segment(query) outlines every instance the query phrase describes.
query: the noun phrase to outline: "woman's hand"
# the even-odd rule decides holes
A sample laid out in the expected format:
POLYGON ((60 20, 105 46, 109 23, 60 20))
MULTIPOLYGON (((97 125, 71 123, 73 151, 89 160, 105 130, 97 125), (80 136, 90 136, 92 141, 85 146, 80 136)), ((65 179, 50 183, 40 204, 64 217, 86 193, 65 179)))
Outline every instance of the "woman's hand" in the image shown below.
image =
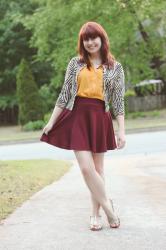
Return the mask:
POLYGON ((48 132, 52 129, 53 125, 53 123, 48 122, 45 127, 44 127, 42 132, 46 134, 48 134, 48 132))
POLYGON ((120 149, 124 147, 126 142, 125 139, 125 134, 124 130, 119 130, 117 134, 117 149, 120 149))

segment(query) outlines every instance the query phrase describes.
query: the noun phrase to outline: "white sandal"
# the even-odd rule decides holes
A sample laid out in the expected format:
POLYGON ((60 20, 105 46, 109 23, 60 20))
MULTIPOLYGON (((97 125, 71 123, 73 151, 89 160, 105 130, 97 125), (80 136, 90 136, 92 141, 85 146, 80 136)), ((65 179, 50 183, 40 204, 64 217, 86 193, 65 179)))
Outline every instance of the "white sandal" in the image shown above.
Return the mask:
POLYGON ((116 214, 116 220, 115 220, 111 217, 107 216, 108 221, 111 228, 116 228, 120 227, 120 219, 115 212, 114 205, 113 204, 113 200, 109 198, 109 200, 111 204, 113 212, 116 214))
POLYGON ((92 216, 91 214, 90 219, 90 230, 94 231, 98 231, 102 229, 102 224, 101 220, 102 216, 101 215, 97 216, 92 216))

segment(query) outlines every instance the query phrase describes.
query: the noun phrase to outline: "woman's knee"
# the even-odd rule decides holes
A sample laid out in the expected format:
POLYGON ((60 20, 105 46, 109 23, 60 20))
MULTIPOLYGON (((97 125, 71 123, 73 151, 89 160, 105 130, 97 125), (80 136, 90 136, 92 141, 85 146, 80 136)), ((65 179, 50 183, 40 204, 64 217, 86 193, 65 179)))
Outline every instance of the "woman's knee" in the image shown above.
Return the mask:
POLYGON ((81 166, 81 171, 84 176, 90 176, 92 172, 92 170, 88 167, 90 166, 81 166))
POLYGON ((104 168, 102 167, 103 168, 98 167, 97 169, 96 167, 96 171, 97 171, 99 175, 104 176, 104 168))
POLYGON ((87 176, 91 174, 92 174, 92 173, 95 169, 95 168, 91 152, 89 151, 74 151, 75 154, 78 161, 79 166, 83 175, 87 176))
POLYGON ((95 166, 96 171, 101 175, 104 175, 104 153, 94 153, 92 154, 95 166))

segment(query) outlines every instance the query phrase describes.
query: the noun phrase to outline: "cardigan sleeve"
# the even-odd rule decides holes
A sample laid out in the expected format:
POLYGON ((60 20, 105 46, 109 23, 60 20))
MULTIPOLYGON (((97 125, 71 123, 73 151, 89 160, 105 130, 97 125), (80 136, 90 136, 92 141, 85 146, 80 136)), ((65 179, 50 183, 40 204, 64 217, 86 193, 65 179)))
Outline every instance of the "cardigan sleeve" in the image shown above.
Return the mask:
POLYGON ((121 64, 122 63, 118 63, 118 65, 116 71, 117 74, 116 75, 114 85, 112 92, 112 105, 113 113, 115 117, 119 115, 125 115, 124 97, 125 93, 125 77, 123 68, 121 64))
POLYGON ((72 58, 69 62, 67 67, 65 75, 64 82, 58 97, 56 101, 55 106, 57 106, 61 108, 64 108, 68 102, 71 96, 72 79, 74 70, 74 58, 72 58))

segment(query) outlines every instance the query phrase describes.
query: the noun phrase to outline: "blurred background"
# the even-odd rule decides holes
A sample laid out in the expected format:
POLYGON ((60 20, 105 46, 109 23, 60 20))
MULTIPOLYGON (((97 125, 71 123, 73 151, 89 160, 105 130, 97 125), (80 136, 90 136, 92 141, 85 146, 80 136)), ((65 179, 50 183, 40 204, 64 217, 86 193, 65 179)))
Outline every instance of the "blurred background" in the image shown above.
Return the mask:
POLYGON ((64 80, 64 76, 67 65, 72 56, 76 56, 78 33, 82 25, 87 21, 95 21, 100 23, 105 29, 109 36, 110 42, 110 49, 115 58, 122 63, 125 73, 125 80, 126 90, 125 97, 126 119, 126 129, 137 128, 147 126, 165 126, 166 110, 166 14, 165 16, 166 5, 166 1, 132 0, 128 1, 118 0, 114 1, 108 0, 82 0, 78 1, 70 0, 30 0, 26 1, 20 0, 16 1, 6 0, 0 0, 0 59, 0 124, 3 129, 3 133, 1 140, 5 139, 4 129, 10 126, 11 131, 15 134, 15 139, 17 139, 16 132, 33 131, 36 133, 29 133, 30 137, 38 137, 42 128, 47 121, 53 109, 64 80), (147 122, 142 122, 143 117, 147 122))
MULTIPOLYGON (((166 1, 144 0, 19 0, 0 0, 0 226, 4 219, 33 194, 48 185, 58 180, 70 170, 74 156, 71 151, 55 147, 39 141, 43 127, 49 119, 63 84, 67 65, 70 59, 77 54, 76 50, 79 30, 86 21, 95 21, 101 24, 108 34, 110 41, 110 48, 113 55, 123 66, 125 74, 125 125, 127 146, 121 151, 107 152, 106 168, 108 177, 115 192, 124 221, 129 228, 128 232, 121 231, 121 241, 117 238, 119 248, 133 249, 133 245, 129 243, 135 241, 135 249, 165 249, 165 243, 166 199, 165 194, 166 184, 165 180, 166 174, 166 64, 166 1)), ((47 238, 46 245, 53 235, 51 246, 55 246, 56 234, 52 234, 58 225, 63 225, 63 229, 71 228, 62 221, 62 213, 57 214, 57 207, 54 202, 59 203, 59 209, 63 208, 66 214, 75 212, 75 204, 73 199, 77 194, 79 198, 74 200, 78 202, 78 208, 85 208, 86 201, 80 199, 83 193, 78 183, 80 179, 74 174, 69 183, 60 190, 46 193, 43 198, 31 204, 30 215, 23 209, 24 216, 15 216, 13 212, 14 224, 6 230, 6 226, 0 228, 2 237, 0 249, 11 249, 6 244, 6 238, 9 245, 17 249, 27 249, 34 244, 34 249, 41 249, 37 246, 46 239, 42 235, 48 235, 46 223, 55 219, 56 226, 52 223, 53 230, 47 238), (36 242, 31 241, 34 237, 34 230, 27 226, 26 221, 36 223, 38 236, 35 235, 36 242), (37 216, 40 207, 33 207, 41 201, 41 211, 46 208, 50 216, 44 214, 37 216), (53 197, 53 207, 56 215, 51 213, 52 200, 47 203, 46 197, 53 197), (18 238, 18 247, 15 246, 18 238), (55 216, 59 216, 60 222, 55 216), (21 226, 25 226, 24 231, 21 226), (11 234, 13 238, 7 236, 11 234), (20 244, 25 245, 20 248, 20 244)), ((79 239, 79 248, 81 247, 80 242, 89 245, 91 238, 83 237, 87 235, 79 232, 78 228, 74 231, 72 227, 70 231, 74 232, 72 238, 70 232, 65 235, 62 229, 62 244, 71 243, 71 239, 79 239)), ((108 241, 108 245, 110 248, 110 237, 106 237, 99 245, 108 241)), ((117 128, 116 117, 112 117, 116 133, 117 128)), ((64 248, 63 244, 62 249, 75 249, 75 246, 64 248)), ((95 242, 101 238, 97 236, 95 242)), ((48 249, 48 245, 42 249, 48 249)), ((113 243, 115 238, 113 234, 113 243)))

